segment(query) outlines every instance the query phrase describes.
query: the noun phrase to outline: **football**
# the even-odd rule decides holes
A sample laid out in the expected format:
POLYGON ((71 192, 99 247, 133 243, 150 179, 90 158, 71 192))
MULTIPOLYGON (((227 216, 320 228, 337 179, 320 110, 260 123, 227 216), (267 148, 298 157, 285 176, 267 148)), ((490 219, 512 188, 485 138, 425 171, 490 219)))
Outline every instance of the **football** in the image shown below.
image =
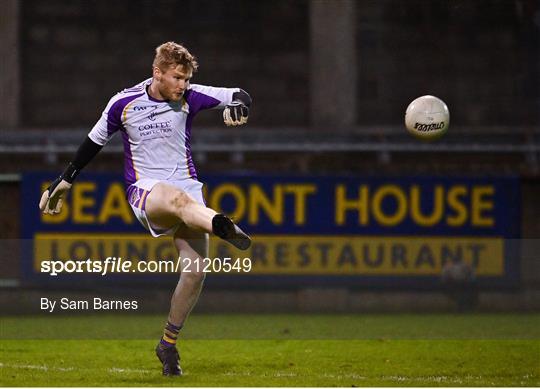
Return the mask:
POLYGON ((417 98, 408 105, 405 115, 405 124, 409 133, 418 138, 432 140, 440 137, 448 131, 450 116, 447 105, 440 99, 431 95, 426 95, 417 98))

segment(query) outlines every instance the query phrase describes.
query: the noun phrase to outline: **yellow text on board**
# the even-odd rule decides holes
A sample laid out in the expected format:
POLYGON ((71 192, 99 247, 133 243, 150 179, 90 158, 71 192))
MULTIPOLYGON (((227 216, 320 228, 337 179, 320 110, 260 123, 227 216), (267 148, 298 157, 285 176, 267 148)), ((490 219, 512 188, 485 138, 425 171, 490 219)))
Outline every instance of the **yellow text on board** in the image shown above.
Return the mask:
MULTIPOLYGON (((468 186, 457 184, 446 187, 442 185, 432 185, 428 194, 423 192, 428 186, 413 185, 409 187, 392 184, 381 185, 374 187, 368 184, 362 184, 348 192, 345 184, 337 184, 334 188, 333 203, 325 204, 317 197, 319 189, 315 183, 297 183, 275 184, 268 190, 257 184, 250 184, 244 187, 234 183, 225 182, 214 187, 207 195, 209 207, 221 212, 224 198, 232 198, 233 207, 228 213, 234 220, 252 225, 258 225, 263 217, 267 219, 274 225, 279 226, 286 222, 298 226, 307 226, 310 218, 318 215, 308 215, 308 204, 314 202, 321 207, 332 207, 334 219, 327 221, 336 226, 345 225, 348 219, 355 220, 357 226, 368 226, 375 224, 390 227, 397 227, 409 218, 416 226, 425 227, 441 225, 457 228, 467 226, 482 228, 495 226, 494 205, 495 189, 493 185, 476 185, 468 186), (387 200, 397 204, 392 211, 385 210, 383 205, 387 200), (426 201, 433 205, 426 211, 422 206, 426 201)), ((133 224, 135 220, 129 205, 126 200, 123 185, 116 182, 109 184, 102 201, 97 201, 97 183, 90 181, 82 181, 75 184, 60 213, 56 215, 41 215, 42 221, 49 224, 58 224, 66 222, 82 225, 104 225, 114 219, 119 219, 126 224, 133 224)), ((50 183, 43 183, 44 190, 50 183)))

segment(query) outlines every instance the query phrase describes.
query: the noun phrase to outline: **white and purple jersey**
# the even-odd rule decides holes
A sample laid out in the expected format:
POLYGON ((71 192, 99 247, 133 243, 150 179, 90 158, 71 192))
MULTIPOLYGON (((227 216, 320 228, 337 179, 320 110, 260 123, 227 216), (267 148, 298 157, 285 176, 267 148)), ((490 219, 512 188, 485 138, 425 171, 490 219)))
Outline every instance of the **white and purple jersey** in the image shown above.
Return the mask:
POLYGON ((116 132, 120 131, 123 140, 125 157, 124 176, 128 187, 140 179, 147 178, 162 180, 180 180, 188 178, 197 179, 196 171, 193 163, 190 143, 192 124, 195 115, 201 110, 215 108, 222 108, 231 103, 233 93, 240 90, 236 88, 219 88, 193 84, 185 91, 182 100, 175 102, 156 100, 147 93, 147 87, 153 82, 151 78, 131 88, 126 89, 112 97, 99 120, 88 135, 91 140, 100 145, 105 145, 116 132))

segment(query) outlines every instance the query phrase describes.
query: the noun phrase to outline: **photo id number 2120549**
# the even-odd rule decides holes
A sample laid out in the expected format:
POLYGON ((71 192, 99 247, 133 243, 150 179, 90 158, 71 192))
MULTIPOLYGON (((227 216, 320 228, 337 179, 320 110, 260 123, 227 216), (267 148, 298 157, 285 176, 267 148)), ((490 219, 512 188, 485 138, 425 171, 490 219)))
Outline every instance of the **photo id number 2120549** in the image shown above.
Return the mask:
POLYGON ((185 272, 222 273, 247 273, 251 271, 252 267, 252 263, 250 258, 229 258, 197 258, 193 259, 189 258, 182 258, 182 271, 185 272))

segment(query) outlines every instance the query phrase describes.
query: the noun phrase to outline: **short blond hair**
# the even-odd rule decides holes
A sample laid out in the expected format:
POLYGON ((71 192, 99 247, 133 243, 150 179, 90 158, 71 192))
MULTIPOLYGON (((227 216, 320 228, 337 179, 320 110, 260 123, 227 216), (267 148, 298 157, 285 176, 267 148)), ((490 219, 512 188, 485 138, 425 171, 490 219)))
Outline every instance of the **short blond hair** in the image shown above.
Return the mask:
POLYGON ((156 54, 153 62, 153 66, 158 68, 164 72, 172 66, 175 67, 179 65, 183 65, 194 72, 198 69, 198 64, 195 57, 183 46, 171 41, 162 44, 156 48, 156 54))

